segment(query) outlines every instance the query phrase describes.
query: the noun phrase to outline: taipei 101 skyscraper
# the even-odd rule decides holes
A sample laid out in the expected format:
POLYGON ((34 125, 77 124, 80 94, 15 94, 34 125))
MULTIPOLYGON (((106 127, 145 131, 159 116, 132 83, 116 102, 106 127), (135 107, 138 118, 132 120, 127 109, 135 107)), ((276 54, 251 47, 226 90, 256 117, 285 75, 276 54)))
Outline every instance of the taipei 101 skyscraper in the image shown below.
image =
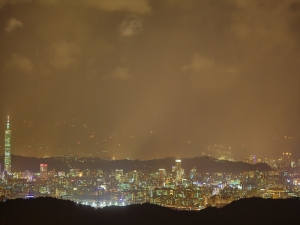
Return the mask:
POLYGON ((9 175, 11 172, 11 136, 10 123, 9 118, 8 116, 7 123, 7 124, 5 132, 5 147, 4 164, 4 169, 9 175))

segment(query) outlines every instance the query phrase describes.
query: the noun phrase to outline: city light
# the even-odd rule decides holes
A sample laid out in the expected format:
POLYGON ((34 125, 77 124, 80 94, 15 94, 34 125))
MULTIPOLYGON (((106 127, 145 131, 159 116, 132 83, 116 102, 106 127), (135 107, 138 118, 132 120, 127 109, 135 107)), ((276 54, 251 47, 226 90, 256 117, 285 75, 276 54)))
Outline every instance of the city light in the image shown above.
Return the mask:
MULTIPOLYGON (((2 212, 7 217, 0 222, 5 224, 8 217, 14 219, 24 214, 33 219, 40 215, 45 220, 70 213, 62 213, 54 207, 47 211, 52 216, 46 216, 40 211, 25 213, 26 207, 19 207, 16 211, 8 209, 9 202, 30 203, 45 200, 73 205, 77 209, 85 209, 97 212, 149 207, 165 210, 165 214, 158 213, 147 217, 159 220, 155 223, 191 224, 184 220, 164 218, 168 212, 178 215, 177 211, 197 211, 211 207, 220 208, 237 201, 242 202, 254 197, 260 200, 300 198, 300 5, 300 0, 219 0, 213 1, 201 0, 0 0, 1 21, 0 32, 0 93, 0 203, 5 201, 2 212)), ((141 224, 140 215, 128 216, 127 212, 115 216, 119 223, 131 224, 125 218, 134 219, 141 224)), ((242 215, 260 220, 264 215, 263 209, 260 215, 236 212, 236 222, 243 223, 237 216, 242 215)), ((102 214, 82 219, 76 222, 85 224, 102 214)), ((57 225, 70 222, 74 215, 82 216, 77 211, 57 225)), ((209 225, 200 216, 198 222, 209 225)), ((227 224, 220 215, 220 224, 227 224)), ((44 204, 42 210, 53 204, 44 204)), ((283 221, 290 216, 282 216, 283 221)))

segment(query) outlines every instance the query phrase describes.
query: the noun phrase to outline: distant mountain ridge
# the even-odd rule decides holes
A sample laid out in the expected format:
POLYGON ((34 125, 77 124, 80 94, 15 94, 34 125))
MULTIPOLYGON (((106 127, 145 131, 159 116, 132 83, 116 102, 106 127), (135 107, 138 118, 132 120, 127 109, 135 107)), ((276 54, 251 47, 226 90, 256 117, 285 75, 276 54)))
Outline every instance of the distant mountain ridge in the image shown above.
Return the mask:
POLYGON ((1 224, 8 225, 29 224, 33 225, 38 224, 48 225, 53 224, 75 225, 84 224, 108 224, 112 225, 117 224, 162 224, 166 225, 171 224, 262 224, 298 224, 300 220, 299 207, 300 209, 300 201, 298 198, 294 199, 266 199, 254 198, 238 200, 222 208, 207 208, 200 211, 177 211, 167 208, 147 203, 140 205, 132 205, 124 207, 106 207, 102 209, 95 209, 88 206, 79 205, 73 202, 69 201, 51 198, 39 198, 27 200, 23 199, 9 200, 0 203, 0 218, 1 224))
MULTIPOLYGON (((79 161, 72 161, 69 165, 71 164, 72 168, 77 168, 81 170, 86 169, 101 169, 108 172, 117 169, 122 169, 126 172, 136 170, 153 171, 157 171, 161 168, 163 168, 167 171, 171 171, 172 165, 175 165, 175 158, 169 157, 170 158, 146 160, 145 161, 139 160, 126 160, 128 159, 111 161, 98 158, 84 158, 79 161)), ((205 157, 186 158, 182 158, 182 168, 184 168, 186 172, 191 170, 193 166, 197 166, 197 172, 225 172, 238 173, 246 171, 268 171, 272 169, 265 163, 251 164, 243 162, 235 162, 223 160, 221 161, 210 157, 204 156, 205 157)), ((46 158, 24 157, 25 156, 12 155, 12 171, 23 171, 28 170, 34 172, 39 172, 41 163, 48 163, 48 170, 55 169, 57 171, 64 171, 68 172, 70 170, 70 166, 65 162, 52 157, 46 158)), ((0 160, 3 161, 3 155, 0 160)))

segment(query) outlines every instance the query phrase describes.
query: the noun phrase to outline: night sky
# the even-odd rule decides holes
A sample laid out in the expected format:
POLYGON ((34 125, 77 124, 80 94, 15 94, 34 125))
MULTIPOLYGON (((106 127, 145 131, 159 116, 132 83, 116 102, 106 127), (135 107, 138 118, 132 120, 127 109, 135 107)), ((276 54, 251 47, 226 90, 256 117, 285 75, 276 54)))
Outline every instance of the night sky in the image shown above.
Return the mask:
POLYGON ((106 151, 107 156, 136 158, 183 157, 199 156, 205 147, 215 144, 229 145, 236 155, 256 154, 266 157, 290 150, 295 156, 300 150, 300 0, 294 0, 103 0, 0 0, 0 102, 1 148, 3 152, 6 117, 10 116, 13 135, 13 154, 41 157, 45 155, 66 154, 100 154, 106 151))

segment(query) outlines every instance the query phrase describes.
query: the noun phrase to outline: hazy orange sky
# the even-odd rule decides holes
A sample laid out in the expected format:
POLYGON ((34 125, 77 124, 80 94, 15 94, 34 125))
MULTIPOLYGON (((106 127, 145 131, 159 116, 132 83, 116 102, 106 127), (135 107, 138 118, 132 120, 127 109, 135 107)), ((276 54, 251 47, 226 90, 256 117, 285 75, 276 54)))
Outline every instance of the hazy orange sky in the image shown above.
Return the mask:
POLYGON ((13 153, 24 155, 87 153, 91 151, 106 151, 119 157, 148 158, 171 156, 179 157, 199 155, 206 146, 213 144, 231 145, 236 153, 268 155, 275 152, 290 151, 296 154, 299 149, 300 81, 300 0, 184 0, 0 0, 0 116, 3 129, 0 142, 4 135, 6 116, 10 115, 14 134, 13 153), (35 147, 23 148, 33 139, 50 145, 52 150, 39 150, 35 147), (285 134, 295 140, 292 145, 274 142, 275 138, 283 138, 285 134), (109 135, 119 136, 115 142, 109 142, 109 135), (68 121, 68 129, 61 126, 64 121, 68 121), (77 127, 71 129, 73 118, 77 127), (89 138, 94 133, 95 142, 89 138))

